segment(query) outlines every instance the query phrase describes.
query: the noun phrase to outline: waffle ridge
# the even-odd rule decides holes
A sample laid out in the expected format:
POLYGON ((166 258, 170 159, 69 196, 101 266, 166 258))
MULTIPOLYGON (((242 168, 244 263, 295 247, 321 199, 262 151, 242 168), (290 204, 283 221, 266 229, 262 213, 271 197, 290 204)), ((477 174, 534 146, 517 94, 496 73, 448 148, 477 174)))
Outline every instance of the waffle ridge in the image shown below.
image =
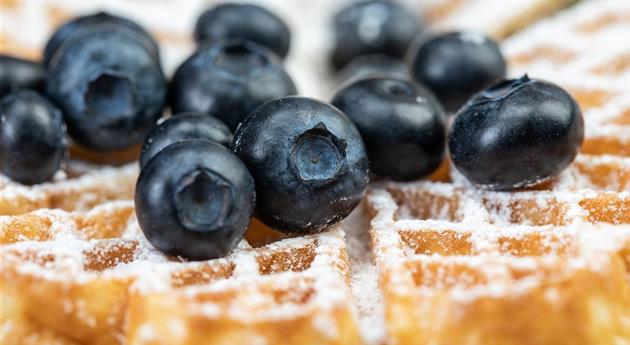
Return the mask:
POLYGON ((147 243, 136 224, 132 201, 121 200, 104 203, 89 211, 38 210, 20 215, 2 216, 3 299, 13 301, 3 313, 5 342, 19 345, 23 339, 42 339, 54 335, 61 344, 195 344, 205 340, 215 343, 249 343, 257 341, 279 343, 285 340, 296 342, 305 336, 308 343, 346 344, 359 342, 351 310, 347 281, 349 273, 343 230, 338 228, 322 234, 278 240, 270 244, 253 246, 244 240, 229 257, 199 262, 188 262, 184 259, 164 256, 147 243))
POLYGON ((630 195, 624 170, 628 159, 617 157, 616 173, 605 186, 596 166, 602 160, 584 155, 558 179, 537 190, 499 192, 475 190, 461 181, 439 182, 388 183, 373 187, 368 196, 372 248, 384 296, 385 316, 390 338, 396 343, 413 344, 483 343, 488 344, 622 344, 630 340, 630 195), (601 188, 595 190, 589 182, 596 179, 601 188), (580 173, 578 163, 590 166, 580 173))

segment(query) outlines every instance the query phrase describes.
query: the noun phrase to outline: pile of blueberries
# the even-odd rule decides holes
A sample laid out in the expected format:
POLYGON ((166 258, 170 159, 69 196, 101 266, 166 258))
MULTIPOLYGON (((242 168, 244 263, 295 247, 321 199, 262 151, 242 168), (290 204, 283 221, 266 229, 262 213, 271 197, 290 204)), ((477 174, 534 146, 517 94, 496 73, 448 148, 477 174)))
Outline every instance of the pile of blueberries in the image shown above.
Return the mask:
POLYGON ((1 56, 0 83, 0 162, 3 174, 26 185, 50 180, 66 156, 66 131, 74 143, 94 151, 111 152, 143 143, 140 159, 141 171, 137 184, 135 198, 137 219, 148 240, 162 252, 197 260, 225 256, 242 239, 253 216, 276 230, 293 233, 317 232, 345 218, 363 198, 370 176, 405 181, 427 177, 441 165, 447 151, 453 166, 474 185, 499 191, 529 186, 557 175, 573 161, 584 137, 581 111, 572 97, 556 85, 526 77, 505 81, 506 63, 495 41, 476 32, 430 33, 412 11, 395 2, 386 0, 368 0, 350 4, 333 18, 335 38, 330 67, 343 82, 330 103, 297 96, 297 89, 282 64, 290 49, 290 30, 280 18, 258 5, 224 3, 202 13, 193 32, 199 48, 178 68, 169 84, 160 67, 159 47, 148 32, 129 19, 102 13, 78 17, 61 26, 46 43, 41 64, 5 56, 1 56), (165 108, 170 108, 172 116, 161 120, 165 108))

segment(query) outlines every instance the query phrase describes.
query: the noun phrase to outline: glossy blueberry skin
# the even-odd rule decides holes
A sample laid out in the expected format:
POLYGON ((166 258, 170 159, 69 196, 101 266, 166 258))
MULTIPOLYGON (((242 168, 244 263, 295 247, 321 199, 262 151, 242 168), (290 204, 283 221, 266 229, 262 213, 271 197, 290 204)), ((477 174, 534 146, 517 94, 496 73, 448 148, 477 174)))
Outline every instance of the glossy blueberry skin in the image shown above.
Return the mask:
POLYGON ((506 190, 529 186, 558 175, 573 161, 582 143, 584 135, 584 124, 579 106, 569 94, 556 85, 542 81, 530 79, 526 76, 519 79, 503 81, 475 95, 457 114, 448 134, 448 145, 453 164, 469 181, 476 185, 491 189, 506 190))
POLYGON ((39 92, 43 91, 46 74, 44 69, 39 63, 5 55, 0 55, 0 79, 0 97, 3 97, 13 91, 20 89, 27 89, 34 90, 39 92))
POLYGON ((215 42, 223 40, 245 40, 252 41, 266 47, 282 58, 286 57, 289 51, 291 38, 290 31, 286 24, 278 17, 262 7, 251 4, 224 3, 209 9, 200 16, 195 27, 194 37, 197 42, 215 42))
POLYGON ((159 48, 153 37, 142 27, 130 19, 114 15, 104 12, 98 12, 91 14, 77 17, 65 23, 56 30, 51 36, 46 44, 43 54, 43 62, 44 66, 48 66, 54 55, 63 44, 77 34, 86 29, 92 29, 106 27, 116 30, 128 31, 130 34, 134 34, 137 40, 142 43, 159 64, 159 48))
POLYGON ((451 32, 429 37, 421 37, 415 47, 411 49, 411 63, 410 67, 413 78, 430 89, 442 103, 443 107, 449 112, 456 112, 471 96, 505 77, 506 73, 506 64, 503 56, 496 42, 482 34, 473 32, 451 32))
POLYGON ((403 58, 410 44, 422 29, 423 25, 419 19, 414 16, 413 11, 394 1, 382 0, 358 1, 341 10, 334 18, 334 46, 331 58, 331 63, 334 69, 338 70, 358 56, 372 54, 383 54, 398 58, 403 58))
POLYGON ((427 176, 438 168, 444 157, 446 137, 445 114, 438 101, 429 91, 416 84, 405 80, 387 77, 371 77, 354 82, 338 91, 331 103, 352 119, 361 134, 367 150, 371 171, 380 176, 400 180, 414 180, 427 176))
POLYGON ((409 73, 406 65, 401 60, 386 55, 378 54, 360 56, 354 59, 344 67, 339 73, 338 79, 343 83, 351 82, 368 77, 381 76, 387 76, 400 78, 404 79, 408 78, 409 73))
POLYGON ((80 35, 74 35, 55 56, 51 62, 46 87, 49 96, 63 111, 70 136, 81 145, 95 150, 104 151, 128 148, 142 141, 162 114, 162 110, 166 101, 167 86, 163 73, 148 50, 126 31, 97 29, 99 30, 83 30, 80 35))
POLYGON ((192 139, 178 142, 167 147, 150 160, 141 172, 137 182, 135 196, 135 206, 138 223, 149 242, 159 250, 168 255, 175 255, 194 260, 211 259, 226 256, 244 236, 255 208, 255 194, 254 181, 244 165, 231 151, 216 143, 201 139, 192 139))
POLYGON ((20 90, 6 96, 0 100, 0 161, 1 172, 14 180, 24 184, 34 184, 43 182, 51 178, 59 168, 66 153, 66 149, 64 140, 65 130, 61 112, 51 103, 39 94, 29 90, 20 90))
POLYGON ((232 148, 249 169, 256 183, 258 200, 256 217, 268 226, 281 231, 292 233, 316 232, 345 218, 357 205, 364 194, 368 181, 367 159, 364 146, 359 133, 349 118, 337 109, 325 103, 304 97, 287 97, 268 102, 255 109, 241 125, 235 134, 232 148))
POLYGON ((174 112, 195 112, 208 114, 218 118, 228 125, 234 131, 239 123, 257 106, 269 100, 297 93, 295 85, 284 69, 279 59, 270 51, 255 43, 247 41, 226 41, 203 46, 178 68, 171 84, 171 105, 174 112))
POLYGON ((140 156, 140 166, 144 167, 152 157, 166 147, 176 142, 187 139, 206 139, 220 144, 229 149, 233 138, 233 135, 229 128, 222 122, 214 117, 205 114, 191 113, 175 114, 158 124, 149 134, 142 148, 140 156))

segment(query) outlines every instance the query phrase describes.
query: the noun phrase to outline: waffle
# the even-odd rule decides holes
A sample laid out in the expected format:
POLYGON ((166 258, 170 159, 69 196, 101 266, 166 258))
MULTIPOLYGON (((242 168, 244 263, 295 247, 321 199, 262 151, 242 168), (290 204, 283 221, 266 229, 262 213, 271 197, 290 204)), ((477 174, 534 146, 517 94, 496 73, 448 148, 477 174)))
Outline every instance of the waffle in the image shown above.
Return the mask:
POLYGON ((206 343, 219 344, 292 343, 315 344, 358 344, 360 340, 352 311, 348 285, 349 269, 343 229, 334 229, 323 234, 276 241, 270 244, 243 241, 235 251, 226 258, 197 262, 187 262, 180 258, 164 256, 151 247, 141 234, 135 220, 133 201, 120 200, 103 203, 89 211, 68 211, 43 209, 19 215, 1 217, 2 269, 2 343, 7 345, 22 344, 193 344, 206 343))
POLYGON ((132 199, 139 168, 136 162, 120 167, 105 167, 88 163, 73 161, 54 176, 52 181, 32 186, 26 186, 12 181, 5 176, 0 175, 0 215, 17 215, 40 209, 58 209, 70 211, 86 211, 104 202, 115 200, 132 199))
POLYGON ((630 342, 630 187, 630 159, 611 156, 604 157, 581 155, 572 166, 553 182, 539 189, 506 193, 474 190, 461 181, 443 182, 390 183, 373 189, 367 199, 371 216, 370 233, 385 303, 385 316, 392 343, 413 344, 623 344, 630 342))
POLYGON ((630 156, 630 96, 628 92, 630 88, 630 47, 620 42, 626 42, 630 28, 630 3, 623 0, 605 0, 601 1, 586 1, 522 32, 504 42, 502 48, 509 62, 513 76, 519 76, 526 73, 533 77, 552 81, 564 87, 574 95, 583 110, 585 121, 585 141, 582 149, 584 153, 601 154, 613 154, 630 156))

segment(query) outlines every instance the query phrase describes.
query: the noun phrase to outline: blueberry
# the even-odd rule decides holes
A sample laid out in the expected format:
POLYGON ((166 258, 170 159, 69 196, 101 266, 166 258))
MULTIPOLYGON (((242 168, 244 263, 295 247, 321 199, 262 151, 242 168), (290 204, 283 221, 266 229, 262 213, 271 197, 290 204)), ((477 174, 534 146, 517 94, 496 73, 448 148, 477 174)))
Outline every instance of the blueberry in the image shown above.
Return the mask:
POLYGON ((408 75, 408 70, 406 65, 400 60, 386 55, 375 54, 360 56, 354 59, 349 63, 340 71, 338 79, 343 82, 355 81, 363 78, 375 76, 388 76, 406 79, 408 75))
POLYGON ((474 184, 492 189, 503 190, 518 188, 538 183, 557 175, 573 161, 583 140, 584 135, 583 120, 579 106, 569 94, 556 85, 524 76, 519 79, 503 81, 479 93, 459 110, 448 133, 448 144, 452 161, 457 170, 474 184))
POLYGON ((422 37, 415 49, 411 49, 411 73, 415 80, 429 88, 438 98, 447 111, 454 112, 473 95, 506 76, 506 64, 502 54, 496 42, 482 34, 473 32, 450 32, 426 38, 422 37))
POLYGON ((243 164, 231 151, 216 143, 201 139, 193 139, 177 142, 167 147, 155 155, 142 170, 136 184, 135 204, 138 223, 149 242, 166 255, 176 255, 195 260, 211 259, 224 256, 232 250, 243 237, 247 229, 255 207, 255 191, 253 179, 243 164))
POLYGON ((39 64, 31 61, 4 55, 0 55, 0 97, 4 96, 13 91, 20 89, 31 89, 39 92, 43 91, 45 76, 45 69, 39 64))
POLYGON ((54 55, 61 46, 73 36, 80 33, 82 30, 106 27, 112 28, 116 30, 123 30, 135 36, 138 41, 142 43, 152 56, 159 62, 159 48, 156 42, 150 34, 143 28, 132 20, 102 12, 99 12, 91 14, 77 17, 65 23, 54 32, 46 44, 43 54, 44 65, 48 66, 54 55))
POLYGON ((171 86, 172 106, 174 112, 196 112, 209 114, 218 118, 227 124, 234 131, 239 123, 257 106, 269 100, 297 93, 295 86, 278 59, 272 52, 255 43, 247 41, 223 41, 215 44, 210 44, 202 47, 180 66, 175 73, 171 86))
POLYGON ((289 28, 280 18, 262 7, 251 4, 223 3, 207 10, 199 18, 196 24, 194 35, 197 42, 207 41, 212 42, 235 39, 252 41, 266 47, 274 52, 280 57, 284 58, 288 54, 291 38, 289 28))
POLYGON ((345 218, 361 200, 368 183, 367 159, 363 143, 359 133, 349 118, 337 109, 325 103, 302 97, 287 97, 268 102, 258 107, 245 120, 236 132, 232 148, 250 170, 255 181, 258 199, 256 217, 267 225, 280 231, 301 233, 318 231, 345 218))
POLYGON ((3 174, 18 182, 26 184, 33 184, 43 182, 50 179, 59 168, 66 152, 64 137, 65 130, 61 113, 58 109, 38 93, 28 90, 20 90, 6 96, 0 100, 0 165, 3 174))
POLYGON ((352 4, 340 11, 334 18, 334 47, 331 59, 332 66, 337 70, 358 56, 370 54, 383 54, 398 58, 403 58, 410 44, 423 27, 421 21, 413 15, 413 11, 393 1, 383 0, 369 0, 352 4))
POLYGON ((47 82, 47 91, 50 97, 63 111, 70 135, 77 143, 92 149, 103 151, 127 148, 143 140, 156 121, 161 116, 166 97, 167 88, 163 73, 147 49, 126 31, 102 29, 84 30, 75 36, 62 47, 51 61, 47 82))
POLYGON ((429 91, 416 84, 405 80, 388 77, 371 77, 356 81, 339 90, 332 100, 332 104, 349 116, 357 127, 364 141, 370 163, 370 170, 378 175, 399 180, 412 180, 425 177, 438 168, 444 156, 446 136, 445 115, 439 103, 429 91))
POLYGON ((142 148, 140 158, 140 164, 143 168, 153 156, 166 147, 176 142, 186 139, 207 139, 218 143, 226 147, 230 147, 232 141, 233 135, 229 128, 222 122, 214 117, 208 115, 195 113, 186 113, 184 114, 177 114, 163 121, 150 132, 142 148))

